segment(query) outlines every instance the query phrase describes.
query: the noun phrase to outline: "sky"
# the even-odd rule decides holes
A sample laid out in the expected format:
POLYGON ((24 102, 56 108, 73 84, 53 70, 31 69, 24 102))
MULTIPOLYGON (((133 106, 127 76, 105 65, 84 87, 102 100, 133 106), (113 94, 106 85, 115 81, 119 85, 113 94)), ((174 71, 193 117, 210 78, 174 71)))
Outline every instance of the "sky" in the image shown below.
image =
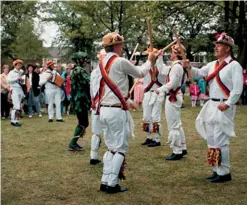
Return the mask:
POLYGON ((43 31, 41 32, 40 39, 44 40, 43 41, 43 46, 46 47, 50 47, 52 45, 52 41, 56 40, 55 39, 59 34, 59 30, 58 26, 54 23, 43 23, 42 25, 42 29, 43 31))
MULTIPOLYGON (((38 18, 34 18, 35 26, 35 30, 40 37, 41 40, 43 40, 43 46, 46 47, 50 47, 55 39, 60 34, 58 25, 56 23, 48 22, 41 22, 38 18)), ((38 11, 39 15, 44 16, 47 14, 43 14, 38 11)), ((47 0, 39 0, 41 2, 46 2, 47 0)), ((52 2, 54 0, 48 0, 48 1, 48 2, 52 2)))

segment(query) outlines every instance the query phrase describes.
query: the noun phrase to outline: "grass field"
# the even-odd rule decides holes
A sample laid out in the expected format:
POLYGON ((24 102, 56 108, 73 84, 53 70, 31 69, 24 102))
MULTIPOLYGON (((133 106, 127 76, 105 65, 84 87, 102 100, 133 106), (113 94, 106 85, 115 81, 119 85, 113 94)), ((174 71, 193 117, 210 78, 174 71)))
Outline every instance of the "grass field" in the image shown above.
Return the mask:
MULTIPOLYGON (((47 114, 40 118, 36 116, 31 119, 26 117, 21 120, 22 128, 11 127, 9 121, 3 120, 1 125, 2 147, 2 194, 1 199, 3 205, 89 205, 93 204, 108 205, 124 204, 131 205, 206 205, 210 204, 221 205, 247 205, 247 199, 247 106, 238 106, 236 115, 235 126, 238 138, 232 138, 230 148, 232 181, 224 184, 211 184, 204 178, 211 174, 211 168, 206 165, 206 144, 198 135, 195 129, 194 122, 201 107, 191 108, 189 104, 182 110, 182 119, 187 141, 188 153, 187 157, 180 161, 172 162, 165 161, 164 157, 172 152, 166 143, 167 139, 167 130, 164 119, 164 114, 162 114, 164 133, 161 139, 162 146, 155 148, 150 148, 139 145, 145 140, 145 134, 141 131, 141 124, 142 112, 132 112, 136 125, 136 139, 129 138, 129 152, 127 156, 127 180, 120 183, 129 188, 128 192, 113 195, 109 195, 99 192, 99 188, 102 170, 102 163, 95 166, 89 165, 90 145, 91 132, 89 127, 84 138, 78 141, 86 150, 82 152, 67 152, 67 145, 73 134, 74 128, 77 122, 75 116, 64 117, 66 123, 48 123, 47 114)), ((100 156, 101 160, 106 148, 104 142, 100 149, 100 156)))

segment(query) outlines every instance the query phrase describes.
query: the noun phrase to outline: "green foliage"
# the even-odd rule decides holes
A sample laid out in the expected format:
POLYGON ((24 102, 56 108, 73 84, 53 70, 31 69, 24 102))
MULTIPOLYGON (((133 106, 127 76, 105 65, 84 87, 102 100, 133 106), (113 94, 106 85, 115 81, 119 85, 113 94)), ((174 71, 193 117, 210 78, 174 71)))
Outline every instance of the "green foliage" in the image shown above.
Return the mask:
POLYGON ((24 60, 27 59, 42 59, 42 57, 46 57, 48 54, 48 50, 42 46, 42 40, 39 40, 37 36, 33 31, 34 27, 33 25, 33 21, 29 19, 24 19, 19 25, 17 30, 17 34, 15 39, 11 45, 10 46, 11 52, 12 50, 12 55, 22 59, 24 60))
POLYGON ((38 5, 36 1, 2 1, 1 4, 2 7, 1 12, 1 41, 2 51, 1 55, 2 59, 11 58, 13 59, 18 58, 28 59, 33 58, 40 58, 48 52, 42 48, 42 41, 38 39, 37 34, 33 33, 34 28, 33 23, 33 18, 37 16, 38 5))

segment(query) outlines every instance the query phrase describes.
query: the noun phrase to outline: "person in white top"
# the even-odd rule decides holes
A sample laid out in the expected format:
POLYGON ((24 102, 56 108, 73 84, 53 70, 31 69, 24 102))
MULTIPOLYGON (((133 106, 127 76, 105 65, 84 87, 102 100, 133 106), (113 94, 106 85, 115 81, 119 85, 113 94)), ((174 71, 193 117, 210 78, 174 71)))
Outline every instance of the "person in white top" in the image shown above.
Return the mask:
POLYGON ((121 57, 122 55, 124 38, 117 33, 113 32, 108 34, 103 37, 103 47, 105 48, 107 55, 100 63, 99 67, 101 72, 100 84, 105 86, 100 86, 99 95, 99 105, 96 113, 99 112, 101 124, 104 135, 104 140, 108 150, 103 157, 103 163, 104 163, 100 189, 101 191, 109 193, 114 193, 127 191, 127 188, 120 187, 118 177, 125 179, 123 171, 122 173, 125 163, 125 155, 128 149, 128 137, 131 132, 130 122, 132 118, 128 111, 128 107, 125 99, 128 97, 129 91, 128 75, 129 75, 135 78, 142 78, 148 73, 151 66, 151 61, 155 61, 156 56, 152 53, 149 54, 148 61, 140 67, 134 66, 127 60, 121 57))
MULTIPOLYGON (((91 143, 90 162, 91 165, 95 165, 101 162, 98 158, 98 151, 100 146, 101 140, 100 136, 102 132, 100 120, 99 115, 96 115, 96 108, 98 104, 97 100, 98 95, 97 94, 99 90, 99 86, 100 76, 100 70, 97 68, 96 68, 91 72, 90 79, 90 92, 92 104, 91 108, 92 110, 91 115, 92 125, 91 123, 92 130, 93 136, 92 134, 91 143)), ((99 61, 103 59, 106 55, 106 53, 104 49, 100 49, 102 50, 97 54, 99 61)))
MULTIPOLYGON (((155 90, 160 87, 165 83, 165 77, 168 73, 169 67, 163 65, 163 60, 161 54, 158 58, 154 67, 155 69, 155 79, 152 79, 153 72, 151 69, 149 72, 144 78, 143 87, 144 85, 144 89, 143 112, 143 131, 147 133, 147 135, 146 139, 142 145, 146 145, 149 147, 153 147, 160 146, 160 138, 162 133, 162 129, 160 121, 161 117, 162 109, 162 105, 164 101, 165 97, 164 92, 159 95, 155 94, 155 90), (155 133, 155 138, 153 141, 152 137, 152 133, 155 133)), ((158 50, 154 48, 153 47, 153 52, 157 54, 158 54, 158 50)), ((148 48, 146 52, 147 54, 152 51, 148 48)))
POLYGON ((229 140, 230 136, 235 136, 234 127, 234 120, 236 108, 236 104, 241 95, 243 87, 243 78, 241 65, 235 60, 232 54, 232 49, 234 45, 234 40, 225 33, 221 33, 218 37, 215 43, 214 54, 217 60, 211 62, 200 69, 192 67, 191 66, 188 60, 184 62, 184 67, 186 67, 188 71, 197 76, 206 77, 209 89, 209 96, 210 100, 204 105, 196 120, 196 128, 199 134, 207 141, 208 149, 207 157, 208 163, 213 169, 213 175, 206 178, 213 183, 219 183, 229 181, 231 181, 229 151, 229 140))
POLYGON ((12 93, 11 98, 12 96, 13 108, 11 114, 11 125, 19 127, 22 125, 19 122, 21 111, 21 102, 24 97, 25 97, 21 84, 24 80, 23 81, 22 75, 23 71, 21 71, 21 68, 23 64, 23 61, 18 59, 13 62, 14 69, 10 71, 7 78, 7 82, 9 83, 11 87, 11 91, 10 92, 12 93))
POLYGON ((183 101, 183 96, 181 92, 181 87, 183 83, 185 77, 185 73, 181 64, 182 57, 182 53, 186 51, 183 45, 180 47, 177 43, 171 47, 171 52, 170 57, 172 64, 170 69, 168 73, 167 80, 166 84, 156 90, 156 93, 159 95, 166 92, 165 112, 168 130, 169 134, 168 135, 168 144, 169 142, 173 152, 170 156, 166 157, 166 160, 180 160, 183 156, 187 154, 184 131, 183 129, 181 119, 180 121, 181 108, 183 101))
POLYGON ((48 122, 53 122, 54 112, 54 104, 55 102, 56 110, 56 121, 59 122, 64 122, 61 115, 61 96, 60 87, 58 87, 55 83, 51 82, 55 75, 60 75, 56 72, 58 71, 53 70, 54 66, 54 62, 50 60, 45 64, 47 65, 47 69, 40 75, 40 79, 39 84, 41 86, 45 84, 45 97, 47 98, 48 104, 48 115, 49 119, 48 122))

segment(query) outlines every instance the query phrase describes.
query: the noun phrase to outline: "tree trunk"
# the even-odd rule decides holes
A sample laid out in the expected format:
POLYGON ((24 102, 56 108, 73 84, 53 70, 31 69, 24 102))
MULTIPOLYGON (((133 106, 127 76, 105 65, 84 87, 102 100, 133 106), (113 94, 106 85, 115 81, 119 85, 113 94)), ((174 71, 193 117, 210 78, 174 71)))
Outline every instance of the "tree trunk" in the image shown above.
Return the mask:
POLYGON ((240 1, 239 8, 239 21, 238 19, 239 26, 237 31, 238 33, 237 38, 239 42, 239 52, 238 59, 240 63, 243 68, 246 68, 247 62, 247 57, 246 59, 247 53, 247 20, 245 16, 245 8, 244 1, 240 1))
POLYGON ((225 6, 224 9, 225 16, 224 27, 226 32, 229 32, 229 3, 231 2, 227 1, 224 1, 225 6))

